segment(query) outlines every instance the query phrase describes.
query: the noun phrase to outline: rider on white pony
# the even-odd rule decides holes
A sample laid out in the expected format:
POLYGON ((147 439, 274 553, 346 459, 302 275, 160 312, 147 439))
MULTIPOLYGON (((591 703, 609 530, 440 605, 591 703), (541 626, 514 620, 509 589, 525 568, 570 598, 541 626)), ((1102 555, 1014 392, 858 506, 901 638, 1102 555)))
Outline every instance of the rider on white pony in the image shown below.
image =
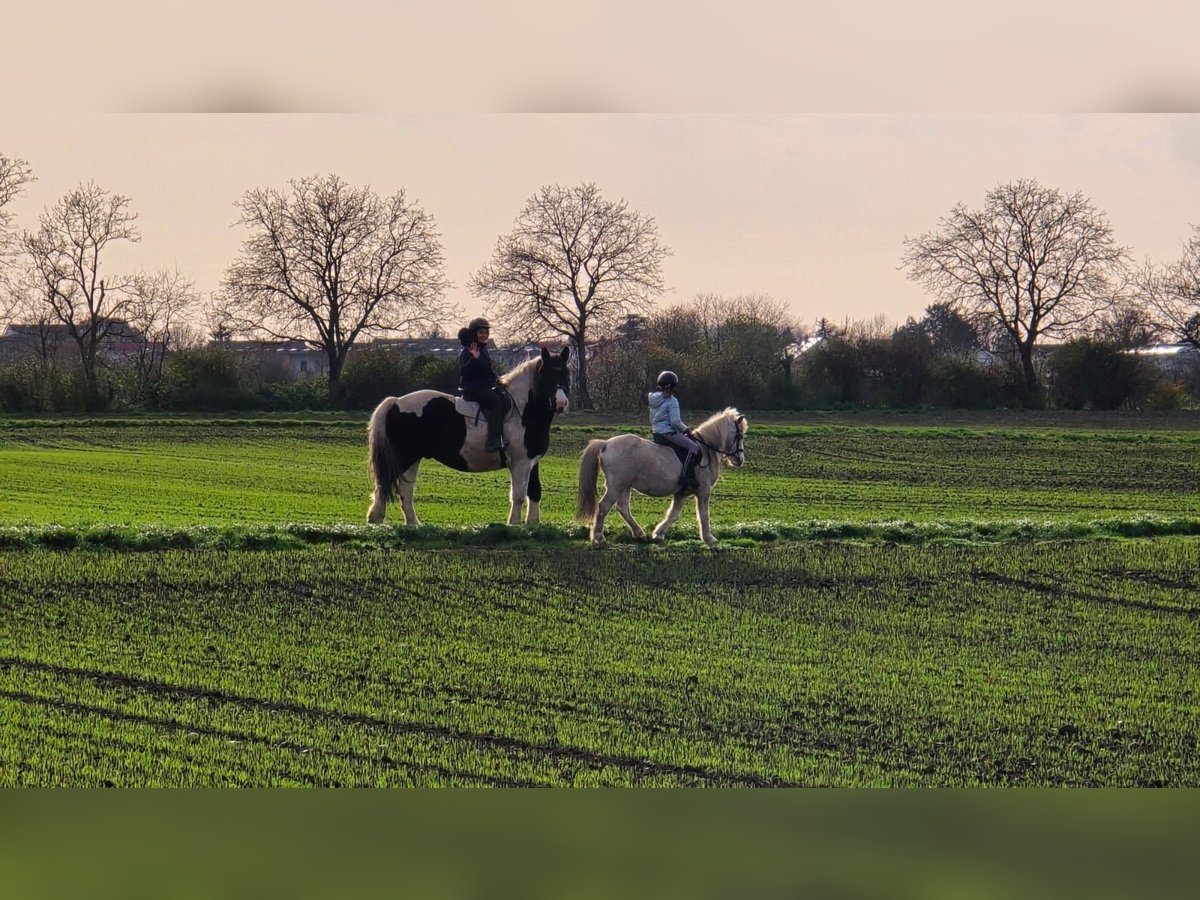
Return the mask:
POLYGON ((687 453, 684 469, 679 481, 679 487, 683 489, 696 488, 698 484, 695 473, 701 447, 699 443, 692 439, 690 429, 682 422, 678 400, 674 395, 679 380, 674 372, 667 370, 659 375, 656 384, 659 390, 648 394, 651 416, 652 432, 657 442, 671 444, 685 449, 687 453))

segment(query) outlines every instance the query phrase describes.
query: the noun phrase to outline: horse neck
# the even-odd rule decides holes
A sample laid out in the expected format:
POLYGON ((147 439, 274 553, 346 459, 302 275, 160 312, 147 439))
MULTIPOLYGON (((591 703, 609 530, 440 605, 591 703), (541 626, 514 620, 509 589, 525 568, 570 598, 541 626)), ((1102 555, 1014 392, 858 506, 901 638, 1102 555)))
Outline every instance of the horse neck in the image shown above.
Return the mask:
POLYGON ((520 404, 524 405, 530 392, 536 385, 537 363, 533 362, 524 363, 512 371, 502 382, 505 388, 520 404))

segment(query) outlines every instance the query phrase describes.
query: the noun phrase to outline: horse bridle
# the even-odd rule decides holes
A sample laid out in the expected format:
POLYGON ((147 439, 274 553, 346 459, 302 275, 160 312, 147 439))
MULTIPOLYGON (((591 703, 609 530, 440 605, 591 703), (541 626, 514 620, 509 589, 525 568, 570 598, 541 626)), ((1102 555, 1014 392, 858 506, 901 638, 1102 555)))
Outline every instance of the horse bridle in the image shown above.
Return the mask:
POLYGON ((741 416, 739 420, 735 420, 735 436, 733 450, 727 451, 708 443, 697 435, 696 432, 692 432, 692 439, 703 446, 711 450, 728 458, 745 453, 744 446, 744 433, 739 424, 741 416))

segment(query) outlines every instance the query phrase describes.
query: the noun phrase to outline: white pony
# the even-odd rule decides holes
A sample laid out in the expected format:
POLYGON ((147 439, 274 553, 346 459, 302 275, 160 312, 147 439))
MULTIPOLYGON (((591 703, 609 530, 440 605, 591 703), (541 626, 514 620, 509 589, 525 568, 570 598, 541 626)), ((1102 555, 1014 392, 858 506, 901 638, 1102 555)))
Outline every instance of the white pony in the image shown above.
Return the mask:
MULTIPOLYGON (((577 516, 583 521, 592 520, 591 539, 596 546, 604 544, 603 529, 606 516, 614 504, 638 541, 648 541, 647 534, 633 517, 630 508, 630 493, 633 489, 650 496, 674 496, 665 517, 653 530, 652 540, 661 541, 680 514, 687 492, 680 492, 678 484, 682 466, 673 448, 657 444, 633 434, 624 434, 605 440, 592 440, 583 451, 579 479, 577 516), (597 504, 597 482, 600 469, 605 473, 605 493, 597 504)), ((697 515, 701 537, 710 547, 717 543, 711 532, 709 520, 709 497, 720 475, 719 459, 735 467, 741 467, 745 460, 744 437, 748 424, 746 418, 733 407, 714 415, 692 430, 692 436, 701 443, 701 458, 696 470, 698 485, 694 490, 697 501, 697 515)))

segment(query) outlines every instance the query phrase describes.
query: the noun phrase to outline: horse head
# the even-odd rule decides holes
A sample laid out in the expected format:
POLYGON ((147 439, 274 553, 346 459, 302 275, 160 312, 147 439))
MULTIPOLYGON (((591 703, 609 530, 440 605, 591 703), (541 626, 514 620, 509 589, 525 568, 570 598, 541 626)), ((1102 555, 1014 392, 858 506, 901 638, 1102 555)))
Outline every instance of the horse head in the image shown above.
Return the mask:
POLYGON ((746 451, 744 445, 744 437, 748 424, 746 417, 733 407, 729 407, 719 414, 720 422, 720 438, 717 448, 721 454, 725 463, 739 469, 745 462, 746 451))
POLYGON ((745 462, 746 453, 744 445, 744 438, 748 425, 747 418, 735 409, 731 409, 733 420, 733 450, 726 458, 733 467, 740 468, 745 462))
POLYGON ((556 412, 563 413, 567 410, 570 387, 570 373, 568 365, 570 354, 570 348, 565 346, 559 354, 554 354, 542 347, 534 396, 543 401, 556 412))

